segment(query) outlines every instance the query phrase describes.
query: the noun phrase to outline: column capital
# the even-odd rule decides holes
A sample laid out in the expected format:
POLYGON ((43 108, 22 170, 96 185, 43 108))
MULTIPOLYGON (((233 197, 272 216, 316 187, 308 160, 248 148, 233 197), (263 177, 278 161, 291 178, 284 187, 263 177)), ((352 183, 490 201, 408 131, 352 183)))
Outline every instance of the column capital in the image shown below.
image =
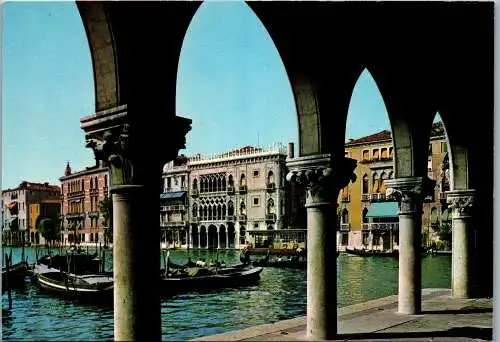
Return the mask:
POLYGON ((143 132, 144 128, 132 127, 128 119, 127 105, 125 105, 86 116, 81 119, 81 128, 86 132, 86 147, 91 148, 97 161, 102 161, 104 166, 110 167, 110 187, 112 192, 116 186, 142 184, 150 180, 144 178, 148 177, 147 172, 142 172, 140 168, 149 167, 159 167, 172 160, 177 156, 180 149, 185 148, 185 136, 191 129, 191 120, 177 116, 173 117, 169 132, 166 136, 165 149, 161 154, 154 154, 154 159, 147 163, 146 151, 152 143, 147 138, 149 132, 143 132))
POLYGON ((468 189, 466 190, 459 190, 449 191, 445 192, 446 196, 447 203, 452 210, 452 218, 457 219, 470 217, 470 212, 475 203, 475 194, 477 192, 473 189, 468 189))
POLYGON ((310 207, 320 204, 329 204, 334 203, 340 189, 346 186, 351 180, 355 181, 356 177, 353 172, 357 164, 356 160, 348 158, 343 158, 337 162, 333 163, 329 154, 318 155, 295 158, 287 161, 287 166, 290 170, 286 177, 287 181, 297 183, 305 186, 307 190, 306 206, 310 207))
POLYGON ((415 214, 421 211, 421 205, 424 197, 434 189, 435 181, 432 180, 426 177, 402 177, 404 178, 388 179, 385 182, 387 188, 386 195, 395 197, 399 204, 399 214, 404 215, 415 214))

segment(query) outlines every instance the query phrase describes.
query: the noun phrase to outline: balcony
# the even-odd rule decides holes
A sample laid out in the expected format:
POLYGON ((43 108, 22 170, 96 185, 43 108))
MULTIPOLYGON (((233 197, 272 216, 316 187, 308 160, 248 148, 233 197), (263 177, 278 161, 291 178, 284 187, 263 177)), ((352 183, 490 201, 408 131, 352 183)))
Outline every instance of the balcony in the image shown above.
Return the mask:
POLYGON ((227 188, 227 190, 226 190, 228 195, 234 195, 235 191, 235 189, 233 185, 229 185, 227 188))
POLYGON ((226 221, 229 222, 234 222, 235 220, 235 216, 233 215, 227 215, 226 217, 226 221))
POLYGON ((370 195, 368 194, 362 194, 362 201, 367 202, 370 200, 370 195))
POLYGON ((341 199, 343 203, 347 203, 350 202, 350 195, 342 195, 342 199, 341 199))
POLYGON ((83 217, 81 218, 85 217, 85 213, 83 212, 79 212, 75 213, 67 213, 66 216, 67 219, 78 218, 83 217))
POLYGON ((191 196, 194 197, 194 198, 199 196, 199 190, 197 188, 193 188, 191 191, 191 196))
POLYGON ((240 185, 239 188, 239 193, 242 194, 246 193, 247 191, 247 186, 245 185, 240 185))
POLYGON ((163 221, 165 222, 160 222, 160 226, 163 227, 183 227, 187 225, 187 222, 185 221, 163 221))
POLYGON ((400 223, 369 223, 369 229, 372 230, 377 230, 390 231, 390 230, 394 231, 398 230, 399 224, 400 223))
POLYGON ((247 216, 244 214, 240 215, 239 215, 238 219, 240 223, 245 223, 247 220, 247 216))
POLYGON ((276 214, 272 213, 274 214, 266 214, 266 221, 267 223, 271 222, 275 222, 276 220, 276 214))
POLYGON ((270 183, 267 183, 266 186, 267 191, 270 192, 276 190, 276 186, 274 182, 270 183))
POLYGON ((160 206, 160 211, 186 211, 186 206, 184 205, 170 205, 166 206, 160 206))
POLYGON ((349 231, 350 229, 350 223, 342 223, 340 226, 340 230, 343 231, 349 231))

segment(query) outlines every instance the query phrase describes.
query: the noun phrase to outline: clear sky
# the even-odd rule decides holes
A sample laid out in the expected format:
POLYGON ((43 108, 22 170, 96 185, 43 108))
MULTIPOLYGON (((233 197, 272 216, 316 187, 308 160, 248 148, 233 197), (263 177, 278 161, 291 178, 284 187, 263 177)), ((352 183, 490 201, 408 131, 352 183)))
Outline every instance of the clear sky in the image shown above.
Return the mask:
MULTIPOLYGON (((59 184, 58 178, 63 175, 66 162, 70 162, 73 170, 79 170, 94 164, 92 152, 84 147, 84 133, 79 127, 79 117, 95 112, 94 91, 90 53, 82 23, 75 4, 71 2, 12 2, 2 5, 3 38, 2 89, 2 188, 15 187, 23 180, 59 184)), ((274 142, 298 142, 297 120, 291 88, 283 65, 276 49, 264 27, 246 4, 239 2, 209 2, 203 4, 195 16, 188 30, 181 53, 177 83, 177 115, 193 119, 193 127, 187 137, 187 149, 181 152, 189 155, 196 153, 216 153, 246 145, 268 146, 274 142)), ((348 115, 347 138, 356 138, 390 128, 387 114, 379 92, 370 74, 364 71, 355 87, 348 115)))

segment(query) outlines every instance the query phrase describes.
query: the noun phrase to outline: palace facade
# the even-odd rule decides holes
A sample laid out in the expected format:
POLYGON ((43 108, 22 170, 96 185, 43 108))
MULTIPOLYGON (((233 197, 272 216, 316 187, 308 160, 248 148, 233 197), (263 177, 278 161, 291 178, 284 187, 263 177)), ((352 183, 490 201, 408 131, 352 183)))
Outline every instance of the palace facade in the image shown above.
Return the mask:
POLYGON ((286 209, 288 205, 286 177, 286 162, 287 154, 285 146, 278 146, 266 149, 247 146, 240 149, 209 157, 198 155, 190 157, 181 156, 165 165, 163 174, 164 182, 164 192, 160 197, 160 225, 162 233, 162 241, 169 246, 188 248, 240 248, 246 245, 257 247, 281 246, 292 243, 303 244, 305 237, 305 229, 298 229, 290 225, 286 209))
POLYGON ((98 165, 76 172, 72 172, 69 162, 65 169, 64 176, 60 177, 62 192, 62 206, 61 217, 62 241, 64 244, 79 243, 104 243, 104 231, 106 223, 99 208, 100 202, 109 197, 109 189, 108 185, 109 173, 109 169, 98 165))
MULTIPOLYGON (((386 195, 385 180, 393 178, 394 172, 393 168, 394 160, 391 131, 384 130, 378 133, 347 142, 345 146, 345 156, 359 161, 355 170, 357 180, 346 187, 340 192, 338 199, 338 216, 339 220, 337 242, 340 249, 348 247, 382 249, 398 248, 398 231, 399 227, 398 210, 398 203, 394 197, 386 195)), ((451 224, 451 218, 444 193, 449 190, 449 169, 446 136, 442 122, 437 122, 433 124, 428 156, 428 177, 436 182, 433 195, 425 198, 423 206, 422 227, 427 240, 423 243, 428 245, 434 241, 439 241, 438 230, 442 227, 451 224)))
POLYGON ((28 242, 35 244, 44 244, 45 240, 38 231, 37 223, 44 218, 51 218, 58 227, 59 223, 59 217, 61 202, 61 190, 58 186, 47 183, 36 183, 23 181, 17 188, 2 190, 2 233, 3 241, 7 244, 18 244, 28 242))

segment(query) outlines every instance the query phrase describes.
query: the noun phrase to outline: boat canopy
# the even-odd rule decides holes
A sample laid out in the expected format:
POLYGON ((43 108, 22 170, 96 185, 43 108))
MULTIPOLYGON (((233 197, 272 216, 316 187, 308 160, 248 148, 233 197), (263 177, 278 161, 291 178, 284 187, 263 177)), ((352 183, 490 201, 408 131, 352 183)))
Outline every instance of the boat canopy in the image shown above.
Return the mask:
POLYGON ((369 218, 392 217, 397 217, 399 209, 398 208, 398 202, 376 202, 370 204, 366 217, 369 218))

